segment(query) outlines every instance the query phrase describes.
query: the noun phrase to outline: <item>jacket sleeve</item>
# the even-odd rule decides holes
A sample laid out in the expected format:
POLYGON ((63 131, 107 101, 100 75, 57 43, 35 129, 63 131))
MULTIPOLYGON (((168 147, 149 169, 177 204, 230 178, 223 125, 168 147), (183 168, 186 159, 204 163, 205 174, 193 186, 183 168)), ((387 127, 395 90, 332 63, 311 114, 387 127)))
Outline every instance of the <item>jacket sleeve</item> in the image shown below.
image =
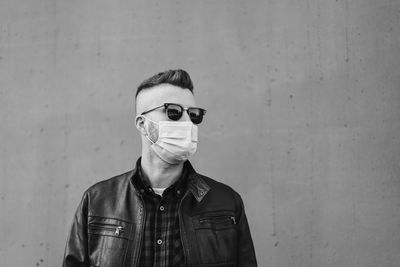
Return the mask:
POLYGON ((239 204, 238 226, 238 255, 237 253, 238 259, 238 266, 242 267, 253 266, 257 266, 257 262, 256 258, 255 251, 251 235, 247 219, 244 208, 243 202, 239 194, 236 194, 236 197, 239 204))
POLYGON ((87 243, 88 245, 87 226, 88 204, 87 197, 87 193, 85 193, 79 205, 75 214, 70 232, 67 241, 63 261, 63 267, 83 267, 89 266, 88 254, 88 250, 87 243))

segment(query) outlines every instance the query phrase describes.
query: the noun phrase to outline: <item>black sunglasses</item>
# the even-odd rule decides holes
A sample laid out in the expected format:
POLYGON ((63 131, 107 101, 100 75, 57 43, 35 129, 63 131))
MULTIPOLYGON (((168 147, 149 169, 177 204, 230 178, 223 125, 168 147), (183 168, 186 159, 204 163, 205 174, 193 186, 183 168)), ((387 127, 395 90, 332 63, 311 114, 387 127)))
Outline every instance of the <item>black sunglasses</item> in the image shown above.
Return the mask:
POLYGON ((149 110, 142 112, 141 115, 147 114, 148 113, 157 109, 164 108, 167 114, 168 118, 174 121, 178 120, 182 117, 183 111, 187 112, 189 116, 191 121, 195 124, 199 124, 203 121, 203 117, 206 113, 206 110, 201 108, 195 107, 193 107, 185 108, 178 104, 170 103, 164 103, 164 104, 149 110))

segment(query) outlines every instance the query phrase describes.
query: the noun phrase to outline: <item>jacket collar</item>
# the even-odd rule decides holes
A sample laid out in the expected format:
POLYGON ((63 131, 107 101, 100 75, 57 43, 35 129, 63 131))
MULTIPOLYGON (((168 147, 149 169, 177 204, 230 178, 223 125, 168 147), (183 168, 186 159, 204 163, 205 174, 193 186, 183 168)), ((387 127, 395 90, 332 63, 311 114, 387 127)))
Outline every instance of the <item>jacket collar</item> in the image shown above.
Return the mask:
POLYGON ((187 190, 192 193, 195 198, 200 203, 205 196, 211 189, 210 187, 204 180, 193 168, 190 162, 188 161, 187 161, 183 164, 187 165, 185 166, 188 170, 188 179, 187 190))

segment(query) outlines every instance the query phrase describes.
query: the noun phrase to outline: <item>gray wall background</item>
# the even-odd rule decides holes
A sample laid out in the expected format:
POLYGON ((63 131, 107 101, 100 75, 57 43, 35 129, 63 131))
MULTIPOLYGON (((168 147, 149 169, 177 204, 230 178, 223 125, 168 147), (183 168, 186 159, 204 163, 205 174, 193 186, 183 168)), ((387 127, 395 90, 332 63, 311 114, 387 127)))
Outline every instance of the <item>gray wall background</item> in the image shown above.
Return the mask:
POLYGON ((185 68, 194 80, 198 104, 208 109, 206 120, 200 128, 200 147, 192 162, 199 171, 232 186, 243 195, 260 266, 338 267, 343 266, 382 267, 399 266, 400 258, 400 74, 400 1, 349 0, 187 1, 21 0, 2 0, 0 4, 0 162, 1 166, 0 199, 0 266, 59 266, 74 211, 84 190, 93 183, 131 169, 140 152, 140 140, 133 123, 133 102, 135 89, 142 80, 159 71, 171 68, 185 68))

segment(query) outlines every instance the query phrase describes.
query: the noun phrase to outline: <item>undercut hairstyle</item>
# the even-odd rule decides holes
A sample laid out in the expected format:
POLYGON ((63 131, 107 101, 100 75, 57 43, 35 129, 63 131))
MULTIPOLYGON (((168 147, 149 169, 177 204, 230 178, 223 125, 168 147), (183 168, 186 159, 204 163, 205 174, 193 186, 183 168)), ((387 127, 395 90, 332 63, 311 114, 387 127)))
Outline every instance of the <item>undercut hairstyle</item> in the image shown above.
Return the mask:
POLYGON ((180 87, 184 89, 188 89, 189 90, 193 93, 193 84, 191 79, 189 75, 186 71, 181 69, 176 69, 178 70, 169 70, 162 72, 159 73, 143 81, 138 87, 136 92, 135 99, 136 99, 138 95, 142 90, 156 86, 162 84, 169 84, 180 87))

